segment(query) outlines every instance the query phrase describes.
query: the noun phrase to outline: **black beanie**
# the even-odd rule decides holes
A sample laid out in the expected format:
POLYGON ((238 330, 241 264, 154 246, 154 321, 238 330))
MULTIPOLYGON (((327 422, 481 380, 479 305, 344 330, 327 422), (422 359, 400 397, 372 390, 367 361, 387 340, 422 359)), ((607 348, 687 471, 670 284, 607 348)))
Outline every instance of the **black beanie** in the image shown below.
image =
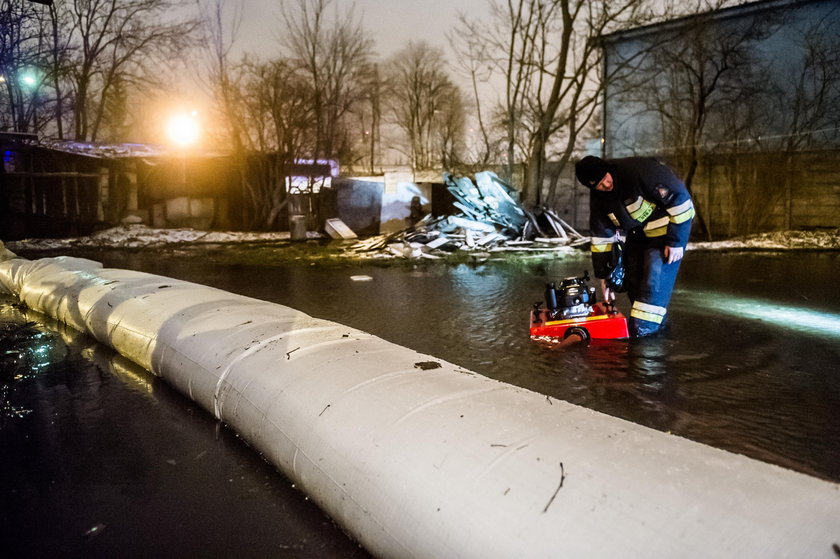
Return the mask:
POLYGON ((604 160, 598 157, 589 155, 576 163, 575 168, 577 179, 584 185, 589 188, 594 188, 604 177, 609 171, 607 164, 604 160))

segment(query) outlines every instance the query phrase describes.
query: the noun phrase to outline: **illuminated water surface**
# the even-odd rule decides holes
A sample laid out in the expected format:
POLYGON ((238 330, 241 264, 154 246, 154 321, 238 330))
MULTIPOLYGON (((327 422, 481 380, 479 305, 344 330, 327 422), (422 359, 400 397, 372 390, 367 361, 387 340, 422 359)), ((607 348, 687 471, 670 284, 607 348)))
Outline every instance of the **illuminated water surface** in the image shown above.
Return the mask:
MULTIPOLYGON (((303 262, 272 264, 271 248, 218 246, 203 250, 99 251, 77 254, 102 261, 108 266, 136 269, 211 285, 234 292, 295 307, 314 316, 338 321, 501 380, 680 436, 835 481, 840 481, 840 306, 836 283, 840 254, 831 252, 753 253, 690 253, 684 264, 669 312, 669 327, 661 336, 633 342, 617 341, 564 350, 528 339, 527 311, 542 295, 544 284, 591 269, 586 255, 539 263, 401 266, 365 264, 328 265, 303 262), (372 281, 352 281, 358 275, 371 276, 372 281)), ((179 409, 166 408, 162 423, 177 423, 198 412, 188 404, 179 409)), ((76 408, 81 417, 100 413, 94 393, 89 408, 76 408)))

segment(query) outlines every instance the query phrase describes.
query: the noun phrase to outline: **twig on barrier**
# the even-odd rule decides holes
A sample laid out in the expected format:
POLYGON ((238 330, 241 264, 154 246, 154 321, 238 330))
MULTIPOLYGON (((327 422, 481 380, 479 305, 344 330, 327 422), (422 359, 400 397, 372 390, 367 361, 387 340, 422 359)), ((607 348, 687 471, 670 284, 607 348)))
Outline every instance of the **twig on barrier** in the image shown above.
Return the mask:
POLYGON ((542 513, 546 513, 549 508, 552 504, 563 485, 565 478, 564 467, 562 462, 560 462, 561 477, 560 482, 557 488, 549 501, 545 507, 542 513))
POLYGON ((292 353, 301 348, 299 347, 297 347, 287 352, 286 355, 287 360, 291 359, 290 358, 291 353, 292 353))

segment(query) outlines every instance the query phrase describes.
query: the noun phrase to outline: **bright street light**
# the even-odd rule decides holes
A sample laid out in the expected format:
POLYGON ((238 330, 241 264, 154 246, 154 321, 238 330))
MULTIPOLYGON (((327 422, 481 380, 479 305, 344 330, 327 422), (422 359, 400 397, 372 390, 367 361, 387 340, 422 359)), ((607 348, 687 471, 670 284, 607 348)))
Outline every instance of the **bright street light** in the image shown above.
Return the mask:
POLYGON ((196 143, 199 137, 199 127, 195 112, 189 115, 183 114, 176 115, 170 118, 167 127, 167 134, 170 140, 179 147, 187 147, 196 143))
POLYGON ((28 88, 34 88, 38 84, 38 80, 33 70, 26 70, 25 72, 19 75, 19 80, 22 85, 28 88))

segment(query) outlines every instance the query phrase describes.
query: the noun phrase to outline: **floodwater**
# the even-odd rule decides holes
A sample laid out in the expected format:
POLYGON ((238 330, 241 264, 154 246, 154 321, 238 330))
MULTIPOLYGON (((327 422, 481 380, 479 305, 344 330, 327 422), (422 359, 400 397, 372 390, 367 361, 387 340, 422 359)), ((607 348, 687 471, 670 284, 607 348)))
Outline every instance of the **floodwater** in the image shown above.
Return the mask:
POLYGON ((33 312, 20 310, 7 299, 0 301, 0 558, 146 558, 150 557, 334 559, 370 557, 271 465, 212 417, 151 374, 89 338, 33 312))
MULTIPOLYGON (((416 265, 288 262, 271 258, 275 247, 217 246, 199 249, 105 250, 75 252, 113 267, 141 270, 209 285, 253 297, 292 306, 314 316, 341 322, 500 380, 680 436, 830 480, 840 481, 840 301, 837 291, 840 252, 731 253, 688 253, 669 310, 669 328, 657 337, 636 341, 610 341, 565 350, 528 339, 527 310, 541 298, 545 283, 591 270, 586 253, 547 261, 445 265, 422 262, 416 265), (359 274, 369 276, 371 281, 353 281, 359 274)), ((301 494, 287 488, 287 482, 211 418, 161 384, 135 371, 153 390, 138 390, 113 367, 92 366, 85 355, 107 352, 90 342, 68 344, 73 357, 59 376, 27 389, 34 401, 15 404, 14 391, 7 397, 11 404, 37 408, 23 418, 9 412, 0 434, 2 475, 17 475, 44 507, 56 498, 71 508, 73 500, 32 477, 97 478, 100 468, 127 469, 131 482, 116 481, 101 495, 84 493, 92 489, 61 488, 86 502, 94 501, 105 511, 118 508, 122 518, 114 532, 142 513, 141 540, 161 540, 156 530, 163 529, 171 540, 178 539, 179 526, 194 514, 213 525, 207 530, 220 541, 235 536, 217 534, 231 517, 242 524, 235 532, 246 541, 300 546, 287 556, 354 556, 336 549, 353 543, 330 540, 326 551, 299 543, 325 522, 312 511, 313 523, 276 539, 267 526, 250 537, 241 507, 252 507, 254 516, 273 515, 301 494), (6 459, 10 427, 37 421, 20 430, 39 440, 16 440, 24 467, 55 469, 55 473, 17 474, 6 459), (209 482, 212 472, 201 472, 186 487, 160 478, 180 468, 196 467, 211 462, 211 470, 230 469, 209 482), (150 498, 162 508, 159 519, 151 505, 138 514, 124 504, 150 498), (91 452, 106 464, 72 472, 72 455, 85 465, 91 452), (74 430, 84 426, 92 438, 75 440, 74 430), (105 401, 104 387, 127 394, 105 401), (223 448, 233 455, 195 457, 223 448), (128 456, 140 445, 141 457, 128 456)), ((71 518, 61 509, 44 516, 20 503, 30 522, 71 522, 75 537, 101 522, 95 517, 71 518)), ((182 530, 202 534, 200 527, 190 526, 182 530)), ((254 556, 285 556, 254 551, 254 556)))

